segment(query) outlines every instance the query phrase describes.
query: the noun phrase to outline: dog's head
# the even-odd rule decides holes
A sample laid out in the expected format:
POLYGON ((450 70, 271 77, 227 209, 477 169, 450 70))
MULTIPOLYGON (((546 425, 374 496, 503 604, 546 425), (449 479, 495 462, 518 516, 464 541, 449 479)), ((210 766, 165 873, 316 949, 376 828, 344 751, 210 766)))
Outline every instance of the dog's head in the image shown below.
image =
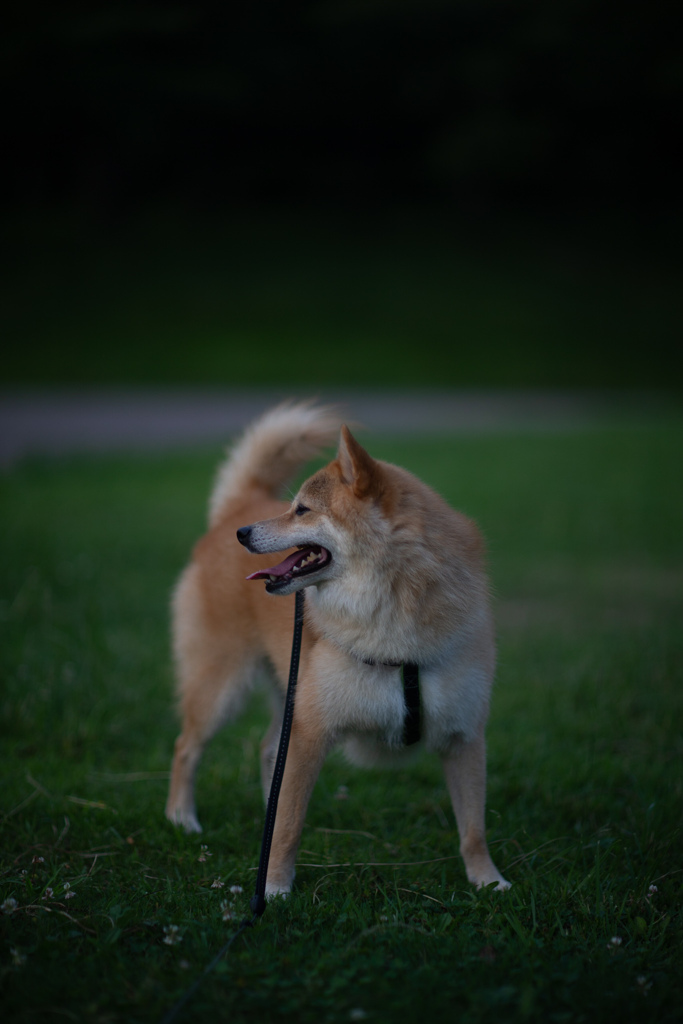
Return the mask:
POLYGON ((297 548, 276 566, 252 574, 248 579, 265 579, 267 592, 285 595, 307 586, 326 582, 338 578, 371 552, 369 546, 376 547, 382 533, 382 505, 387 495, 387 480, 383 465, 372 458, 355 439, 347 427, 342 426, 337 458, 304 482, 287 512, 277 517, 240 528, 237 532, 237 539, 251 552, 262 554, 297 548))

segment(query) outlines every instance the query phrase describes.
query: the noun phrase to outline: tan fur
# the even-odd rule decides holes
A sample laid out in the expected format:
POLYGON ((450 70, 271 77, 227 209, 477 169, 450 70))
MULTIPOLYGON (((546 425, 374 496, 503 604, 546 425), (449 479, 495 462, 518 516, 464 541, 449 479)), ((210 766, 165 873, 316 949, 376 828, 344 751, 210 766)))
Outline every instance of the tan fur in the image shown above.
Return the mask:
POLYGON ((211 500, 210 531, 197 543, 192 561, 181 577, 173 599, 173 636, 183 726, 175 750, 166 816, 190 831, 200 831, 194 804, 194 776, 204 745, 224 721, 235 716, 259 666, 270 665, 277 686, 273 720, 261 751, 262 784, 267 796, 277 746, 291 644, 294 591, 306 586, 305 625, 293 728, 274 835, 267 886, 268 894, 289 892, 294 877, 296 855, 310 795, 326 755, 338 743, 356 763, 402 762, 408 755, 401 742, 405 709, 399 670, 381 663, 408 661, 420 665, 423 745, 441 757, 460 835, 460 848, 471 883, 507 886, 487 852, 484 819, 486 764, 484 733, 496 656, 481 538, 474 524, 406 470, 373 459, 343 426, 336 458, 304 483, 290 505, 276 500, 277 490, 300 465, 330 440, 336 425, 330 412, 306 404, 277 407, 250 428, 220 471, 211 500), (245 581, 246 575, 273 564, 273 554, 308 544, 319 545, 332 553, 331 562, 306 577, 278 580, 279 594, 266 594, 262 580, 245 581), (250 550, 238 543, 234 532, 249 525, 241 540, 250 550))

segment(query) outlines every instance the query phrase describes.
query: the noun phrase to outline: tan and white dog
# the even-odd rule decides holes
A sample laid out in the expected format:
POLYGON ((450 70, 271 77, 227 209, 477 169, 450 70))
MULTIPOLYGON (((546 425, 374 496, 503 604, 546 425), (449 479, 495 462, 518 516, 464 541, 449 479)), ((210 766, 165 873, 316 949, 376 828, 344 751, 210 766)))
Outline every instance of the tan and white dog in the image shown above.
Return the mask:
POLYGON ((419 665, 423 745, 441 757, 457 823, 468 880, 477 885, 508 885, 492 862, 486 843, 484 817, 486 777, 485 731, 495 660, 494 638, 481 536, 474 524, 406 470, 372 459, 343 425, 336 458, 304 482, 289 506, 276 497, 300 467, 335 438, 340 424, 329 411, 306 404, 287 404, 268 412, 247 431, 219 471, 210 503, 210 530, 199 542, 177 586, 173 602, 173 634, 183 726, 175 748, 166 816, 189 831, 200 831, 194 804, 194 777, 204 745, 224 722, 236 715, 257 671, 266 664, 275 676, 277 699, 273 720, 261 746, 262 785, 267 798, 278 743, 291 646, 294 591, 306 587, 304 635, 292 733, 279 804, 267 882, 267 894, 288 893, 294 880, 296 856, 309 799, 324 759, 333 746, 341 743, 353 762, 367 764, 406 757, 402 741, 406 710, 399 663, 419 665), (262 555, 296 548, 274 567, 262 555), (252 580, 266 579, 265 590, 252 580))

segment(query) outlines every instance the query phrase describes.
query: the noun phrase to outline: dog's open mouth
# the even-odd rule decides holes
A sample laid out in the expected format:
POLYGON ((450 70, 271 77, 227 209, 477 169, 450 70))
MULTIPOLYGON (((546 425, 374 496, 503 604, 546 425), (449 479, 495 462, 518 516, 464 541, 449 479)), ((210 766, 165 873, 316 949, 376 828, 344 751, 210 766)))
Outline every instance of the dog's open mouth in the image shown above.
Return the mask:
POLYGON ((276 566, 255 572, 248 576, 247 580, 266 579, 266 590, 271 593, 283 587, 294 579, 314 573, 328 564, 331 560, 331 553, 326 549, 316 545, 306 545, 293 552, 276 566))

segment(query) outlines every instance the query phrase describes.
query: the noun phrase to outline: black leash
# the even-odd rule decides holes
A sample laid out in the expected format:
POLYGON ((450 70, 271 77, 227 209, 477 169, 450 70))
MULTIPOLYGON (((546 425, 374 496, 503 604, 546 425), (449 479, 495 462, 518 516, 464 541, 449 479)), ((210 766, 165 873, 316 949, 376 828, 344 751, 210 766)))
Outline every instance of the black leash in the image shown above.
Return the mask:
POLYGON ((304 610, 304 587, 296 592, 294 628, 289 677, 280 739, 267 806, 255 892, 250 902, 250 908, 255 916, 254 920, 262 915, 266 907, 265 893, 268 865, 274 830, 279 795, 284 772, 294 712, 295 695, 301 647, 304 610))
POLYGON ((296 687, 301 649, 304 611, 304 589, 296 591, 294 628, 289 677, 280 739, 267 806, 255 892, 250 902, 253 917, 244 919, 237 930, 219 951, 193 984, 164 1016, 161 1024, 170 1024, 194 995, 202 982, 228 951, 237 938, 248 928, 252 927, 266 909, 265 889, 269 859, 275 824, 278 800, 284 772, 293 718, 296 687))

